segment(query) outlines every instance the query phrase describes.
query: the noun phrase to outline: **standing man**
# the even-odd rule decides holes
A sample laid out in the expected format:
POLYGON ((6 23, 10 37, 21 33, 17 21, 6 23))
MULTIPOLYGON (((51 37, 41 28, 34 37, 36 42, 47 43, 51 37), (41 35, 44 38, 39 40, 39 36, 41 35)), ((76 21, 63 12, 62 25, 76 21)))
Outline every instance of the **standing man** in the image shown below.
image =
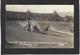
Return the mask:
POLYGON ((31 31, 31 25, 29 20, 27 26, 27 31, 31 31))

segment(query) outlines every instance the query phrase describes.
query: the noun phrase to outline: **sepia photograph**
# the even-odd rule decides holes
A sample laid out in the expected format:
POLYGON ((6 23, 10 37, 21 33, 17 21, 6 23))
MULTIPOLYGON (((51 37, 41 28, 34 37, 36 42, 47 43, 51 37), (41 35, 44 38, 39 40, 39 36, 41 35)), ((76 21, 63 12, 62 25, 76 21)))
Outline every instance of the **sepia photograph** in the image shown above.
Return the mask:
POLYGON ((6 14, 5 21, 5 48, 74 48, 74 5, 19 5, 13 4, 15 5, 10 4, 12 5, 8 4, 10 5, 5 5, 5 11, 6 9, 5 14, 6 14))

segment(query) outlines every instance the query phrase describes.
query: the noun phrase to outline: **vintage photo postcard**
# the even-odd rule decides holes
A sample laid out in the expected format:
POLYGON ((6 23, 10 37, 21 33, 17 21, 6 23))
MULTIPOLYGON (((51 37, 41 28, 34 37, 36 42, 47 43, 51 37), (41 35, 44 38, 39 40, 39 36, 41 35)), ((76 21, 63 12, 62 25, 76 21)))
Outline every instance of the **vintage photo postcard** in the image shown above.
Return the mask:
POLYGON ((13 4, 9 5, 11 4, 7 5, 6 3, 5 8, 6 11, 5 15, 6 13, 5 24, 5 48, 74 48, 74 5, 19 5, 13 4))

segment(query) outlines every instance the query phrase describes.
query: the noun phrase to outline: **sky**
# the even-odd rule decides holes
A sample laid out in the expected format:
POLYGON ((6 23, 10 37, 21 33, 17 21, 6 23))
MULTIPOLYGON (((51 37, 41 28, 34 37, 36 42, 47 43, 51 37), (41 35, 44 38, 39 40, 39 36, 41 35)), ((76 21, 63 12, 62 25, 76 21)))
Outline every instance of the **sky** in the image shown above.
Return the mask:
POLYGON ((74 11, 74 5, 6 5, 6 10, 8 11, 12 11, 23 12, 27 12, 27 10, 30 10, 31 12, 42 13, 53 13, 54 11, 61 12, 69 12, 73 13, 74 11))

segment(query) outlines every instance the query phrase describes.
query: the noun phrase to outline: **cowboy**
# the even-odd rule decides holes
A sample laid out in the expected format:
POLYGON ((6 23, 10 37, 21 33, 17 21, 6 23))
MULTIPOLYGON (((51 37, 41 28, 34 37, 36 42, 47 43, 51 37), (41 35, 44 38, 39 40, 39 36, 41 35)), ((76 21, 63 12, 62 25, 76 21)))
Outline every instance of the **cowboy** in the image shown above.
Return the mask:
POLYGON ((30 31, 31 31, 31 25, 29 20, 28 23, 26 26, 27 26, 27 30, 30 31))

